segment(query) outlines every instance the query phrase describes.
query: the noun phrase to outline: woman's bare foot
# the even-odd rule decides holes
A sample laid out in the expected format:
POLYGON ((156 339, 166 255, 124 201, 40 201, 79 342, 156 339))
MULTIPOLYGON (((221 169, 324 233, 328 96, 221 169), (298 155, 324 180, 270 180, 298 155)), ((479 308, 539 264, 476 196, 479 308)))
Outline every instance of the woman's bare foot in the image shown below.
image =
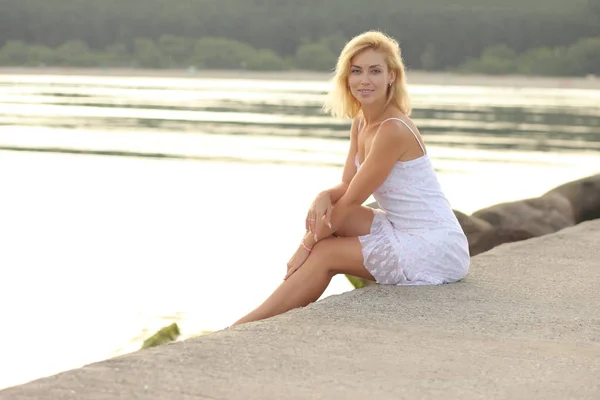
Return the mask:
POLYGON ((287 273, 283 280, 285 280, 304 264, 310 253, 310 252, 301 245, 300 245, 295 253, 292 257, 287 264, 287 273))

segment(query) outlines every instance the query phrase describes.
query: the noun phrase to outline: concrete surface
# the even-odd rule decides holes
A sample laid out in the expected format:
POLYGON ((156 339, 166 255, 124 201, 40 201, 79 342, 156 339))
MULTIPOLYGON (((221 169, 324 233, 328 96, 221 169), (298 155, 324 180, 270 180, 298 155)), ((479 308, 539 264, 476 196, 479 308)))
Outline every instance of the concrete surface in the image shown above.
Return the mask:
POLYGON ((327 298, 303 309, 295 310, 275 318, 219 332, 195 339, 134 353, 1 391, 0 399, 355 399, 600 399, 600 221, 592 221, 546 236, 501 246, 473 258, 471 273, 461 283, 432 287, 387 287, 378 285, 327 298))

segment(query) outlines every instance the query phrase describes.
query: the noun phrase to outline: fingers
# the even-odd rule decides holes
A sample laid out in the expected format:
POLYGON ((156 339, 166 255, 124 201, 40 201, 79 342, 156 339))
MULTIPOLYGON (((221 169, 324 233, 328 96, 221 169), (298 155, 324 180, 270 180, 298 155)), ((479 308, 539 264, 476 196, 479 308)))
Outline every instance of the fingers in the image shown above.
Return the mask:
POLYGON ((323 226, 323 219, 322 217, 319 221, 319 224, 316 225, 314 232, 314 238, 315 242, 318 242, 318 238, 322 236, 323 226))
POLYGON ((307 231, 311 231, 311 229, 314 229, 312 222, 314 218, 314 209, 312 206, 308 211, 305 223, 305 228, 307 231))
POLYGON ((309 224, 310 228, 309 230, 310 232, 314 232, 316 228, 316 224, 317 216, 315 212, 312 212, 309 220, 309 224))
POLYGON ((286 280, 301 266, 296 266, 294 267, 288 271, 285 277, 284 276, 284 280, 286 280))
POLYGON ((289 262, 288 261, 286 274, 283 280, 286 280, 297 268, 294 266, 295 262, 295 254, 289 262))
POLYGON ((326 223, 329 228, 331 228, 331 217, 333 208, 331 205, 327 208, 326 213, 326 223))
POLYGON ((328 219, 328 215, 323 215, 319 221, 319 222, 316 227, 315 232, 315 239, 316 241, 317 237, 321 239, 328 237, 331 233, 328 229, 328 227, 331 228, 331 225, 328 219))
POLYGON ((308 232, 310 229, 310 221, 314 212, 314 201, 310 206, 307 213, 305 221, 305 228, 308 232))

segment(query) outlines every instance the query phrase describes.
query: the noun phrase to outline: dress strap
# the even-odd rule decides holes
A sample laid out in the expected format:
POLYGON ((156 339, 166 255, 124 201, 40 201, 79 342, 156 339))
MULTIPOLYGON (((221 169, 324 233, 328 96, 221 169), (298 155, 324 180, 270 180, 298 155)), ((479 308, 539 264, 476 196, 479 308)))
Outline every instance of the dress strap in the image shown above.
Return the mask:
POLYGON ((382 121, 380 125, 390 120, 397 120, 403 123, 411 132, 414 136, 417 141, 423 152, 423 154, 426 154, 426 152, 417 135, 409 125, 403 120, 399 118, 389 118, 383 121, 382 121))

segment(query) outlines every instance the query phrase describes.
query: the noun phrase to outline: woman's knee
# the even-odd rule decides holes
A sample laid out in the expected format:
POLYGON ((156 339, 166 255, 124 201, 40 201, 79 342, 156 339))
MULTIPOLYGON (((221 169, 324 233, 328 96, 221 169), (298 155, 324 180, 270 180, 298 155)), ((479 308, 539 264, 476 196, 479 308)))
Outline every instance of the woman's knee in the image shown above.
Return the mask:
POLYGON ((342 237, 355 237, 365 235, 370 233, 372 222, 374 217, 373 210, 367 207, 357 205, 352 208, 348 216, 336 232, 337 236, 342 237))
POLYGON ((312 256, 317 258, 320 261, 328 261, 331 257, 331 253, 333 249, 332 246, 332 242, 338 238, 334 236, 330 236, 317 242, 313 247, 311 254, 312 256))
POLYGON ((324 271, 331 276, 343 273, 347 273, 347 270, 355 267, 353 266, 362 267, 363 263, 362 252, 362 247, 356 238, 345 238, 329 237, 318 242, 313 248, 311 256, 315 258, 313 265, 320 270, 324 271))
POLYGON ((314 259, 314 263, 315 267, 325 270, 330 273, 332 272, 334 266, 335 254, 336 250, 335 241, 340 239, 336 237, 332 236, 321 240, 314 245, 310 256, 314 259))

